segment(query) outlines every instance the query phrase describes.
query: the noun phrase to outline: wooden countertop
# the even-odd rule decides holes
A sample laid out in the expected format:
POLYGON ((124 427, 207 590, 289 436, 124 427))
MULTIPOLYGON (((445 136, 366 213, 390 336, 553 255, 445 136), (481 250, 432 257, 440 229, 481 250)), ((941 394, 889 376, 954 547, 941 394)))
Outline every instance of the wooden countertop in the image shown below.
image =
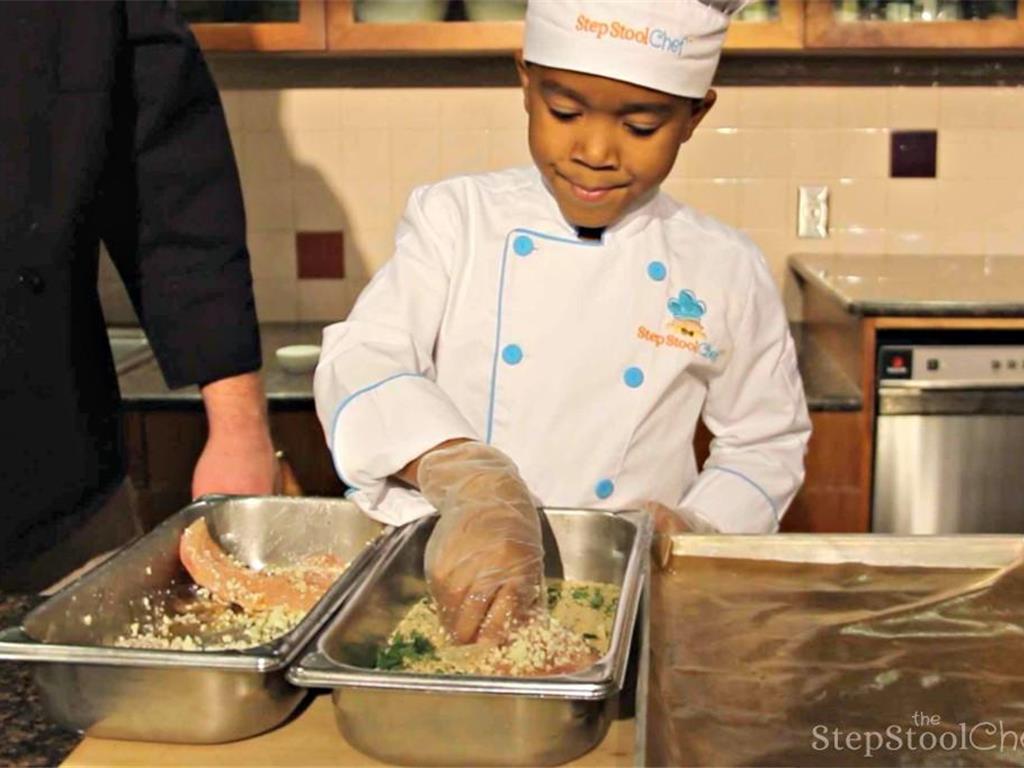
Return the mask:
MULTIPOLYGON (((281 727, 256 737, 226 744, 212 745, 191 745, 122 741, 85 738, 62 765, 70 767, 87 766, 227 766, 379 766, 385 764, 364 755, 347 744, 340 735, 335 725, 330 695, 324 694, 316 697, 309 706, 295 718, 281 727)), ((593 750, 567 766, 635 766, 635 719, 613 721, 606 738, 593 750)))

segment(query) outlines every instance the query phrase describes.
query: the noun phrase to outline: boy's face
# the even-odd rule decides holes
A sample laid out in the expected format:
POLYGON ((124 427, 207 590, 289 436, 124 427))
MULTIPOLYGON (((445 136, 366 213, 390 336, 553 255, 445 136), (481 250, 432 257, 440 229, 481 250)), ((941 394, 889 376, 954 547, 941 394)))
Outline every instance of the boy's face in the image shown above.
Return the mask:
POLYGON ((525 95, 525 104, 529 119, 529 142, 532 158, 549 183, 564 217, 577 227, 598 228, 612 225, 627 211, 631 204, 659 185, 670 172, 681 144, 689 139, 697 125, 715 102, 715 91, 709 91, 703 103, 608 78, 525 63, 520 56, 517 64, 525 95))

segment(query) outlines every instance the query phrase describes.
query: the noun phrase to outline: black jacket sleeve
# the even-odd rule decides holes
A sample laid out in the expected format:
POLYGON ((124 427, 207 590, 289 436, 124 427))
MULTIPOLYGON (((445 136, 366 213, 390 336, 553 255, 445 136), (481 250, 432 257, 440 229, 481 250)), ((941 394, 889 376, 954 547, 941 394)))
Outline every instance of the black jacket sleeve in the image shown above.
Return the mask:
POLYGON ((258 369, 262 365, 248 253, 245 242, 245 219, 239 180, 219 96, 194 37, 169 2, 124 2, 124 29, 112 104, 114 113, 108 149, 110 160, 102 197, 101 234, 125 282, 170 387, 205 383, 258 369))

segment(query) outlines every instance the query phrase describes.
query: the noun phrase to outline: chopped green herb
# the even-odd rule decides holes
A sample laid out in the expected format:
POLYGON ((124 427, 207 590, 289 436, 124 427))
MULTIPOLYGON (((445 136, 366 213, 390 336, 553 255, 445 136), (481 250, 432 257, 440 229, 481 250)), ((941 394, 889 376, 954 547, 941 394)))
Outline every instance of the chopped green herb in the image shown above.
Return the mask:
POLYGON ((585 587, 577 588, 572 590, 571 594, 572 598, 578 601, 584 602, 589 599, 589 590, 585 587))
POLYGON ((595 591, 595 593, 591 596, 589 604, 592 608, 597 609, 601 608, 604 603, 604 597, 603 593, 599 591, 595 591))
POLYGON ((561 594, 560 588, 556 586, 547 586, 547 603, 549 610, 554 608, 559 601, 561 594))
POLYGON ((435 658, 435 649, 430 640, 418 632, 413 632, 409 640, 405 639, 403 635, 396 635, 388 645, 378 649, 374 668, 387 670, 402 668, 406 663, 422 659, 435 658))

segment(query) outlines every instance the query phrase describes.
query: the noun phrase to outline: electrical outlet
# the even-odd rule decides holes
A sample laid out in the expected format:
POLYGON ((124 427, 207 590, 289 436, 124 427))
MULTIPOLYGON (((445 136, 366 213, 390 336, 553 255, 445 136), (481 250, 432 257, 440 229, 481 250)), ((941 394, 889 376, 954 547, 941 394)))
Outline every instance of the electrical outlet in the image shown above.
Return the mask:
POLYGON ((828 238, 829 197, 829 188, 825 186, 799 186, 798 218, 797 227, 799 237, 821 239, 828 238))

